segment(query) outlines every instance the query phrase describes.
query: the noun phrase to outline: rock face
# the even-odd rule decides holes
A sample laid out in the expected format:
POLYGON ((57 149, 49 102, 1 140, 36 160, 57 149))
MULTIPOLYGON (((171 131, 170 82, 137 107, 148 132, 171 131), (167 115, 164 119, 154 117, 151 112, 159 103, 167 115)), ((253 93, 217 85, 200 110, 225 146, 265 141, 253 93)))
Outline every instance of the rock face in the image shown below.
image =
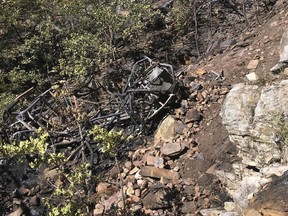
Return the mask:
POLYGON ((273 67, 269 70, 274 73, 278 73, 282 71, 283 70, 288 67, 288 29, 286 29, 286 30, 283 34, 280 43, 280 59, 278 63, 273 67))
MULTIPOLYGON (((227 96, 220 114, 229 134, 231 141, 235 143, 238 148, 238 155, 241 161, 233 164, 234 171, 230 172, 218 171, 214 172, 225 185, 226 183, 226 188, 232 197, 235 203, 241 208, 249 208, 250 204, 257 193, 272 180, 273 176, 281 176, 288 168, 287 164, 288 160, 288 146, 284 144, 287 139, 288 130, 286 126, 288 123, 288 80, 283 80, 268 86, 246 85, 242 83, 234 86, 227 96)), ((246 215, 251 215, 251 211, 256 211, 255 215, 264 212, 260 208, 266 208, 263 203, 266 205, 271 204, 271 198, 274 194, 278 194, 287 204, 288 194, 284 197, 283 193, 280 193, 279 189, 283 182, 276 187, 272 187, 269 192, 265 192, 259 197, 271 197, 262 202, 260 206, 255 204, 252 210, 250 209, 246 215)), ((287 214, 282 202, 282 205, 274 206, 276 208, 269 208, 274 212, 276 211, 278 215, 287 214)), ((287 177, 281 179, 287 183, 287 177)), ((263 215, 271 215, 267 213, 263 215)), ((285 191, 288 190, 281 188, 285 191)))
POLYGON ((287 160, 282 154, 288 149, 276 142, 275 141, 280 125, 277 125, 280 117, 288 114, 287 105, 288 107, 288 80, 284 80, 279 83, 274 85, 261 88, 259 86, 253 85, 237 84, 230 92, 227 97, 220 114, 227 129, 231 140, 237 144, 239 149, 239 155, 243 160, 242 162, 247 165, 254 166, 260 169, 276 162, 286 162, 287 160))
POLYGON ((274 179, 269 186, 265 188, 265 190, 260 192, 251 206, 263 215, 288 215, 288 197, 287 193, 288 175, 288 171, 286 171, 282 176, 274 179))

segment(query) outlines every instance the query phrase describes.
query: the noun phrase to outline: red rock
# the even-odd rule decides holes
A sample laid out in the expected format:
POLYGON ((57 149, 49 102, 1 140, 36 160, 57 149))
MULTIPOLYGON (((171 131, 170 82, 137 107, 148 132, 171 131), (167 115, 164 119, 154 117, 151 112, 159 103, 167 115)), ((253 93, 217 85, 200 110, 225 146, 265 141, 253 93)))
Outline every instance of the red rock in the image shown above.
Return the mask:
POLYGON ((147 155, 145 155, 146 163, 147 165, 152 166, 154 165, 154 160, 157 159, 153 156, 147 155))
POLYGON ((147 177, 157 178, 160 179, 161 177, 172 180, 176 180, 180 178, 179 174, 176 172, 175 172, 165 169, 153 167, 146 166, 140 169, 140 175, 147 177))
POLYGON ((185 147, 184 147, 180 144, 182 143, 176 142, 172 143, 168 143, 163 146, 162 146, 160 150, 163 155, 170 156, 174 156, 179 154, 183 151, 185 147))

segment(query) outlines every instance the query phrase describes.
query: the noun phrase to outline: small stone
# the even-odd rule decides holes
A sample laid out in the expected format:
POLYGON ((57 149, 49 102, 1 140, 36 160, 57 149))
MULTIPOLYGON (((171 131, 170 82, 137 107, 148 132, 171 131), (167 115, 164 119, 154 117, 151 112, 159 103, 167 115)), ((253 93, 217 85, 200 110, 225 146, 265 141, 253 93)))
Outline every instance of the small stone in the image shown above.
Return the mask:
POLYGON ((204 99, 201 93, 199 92, 198 91, 196 98, 197 96, 197 100, 200 102, 202 102, 204 99))
POLYGON ((249 81, 254 81, 258 80, 258 77, 256 73, 254 72, 247 74, 246 77, 249 81))
POLYGON ((134 191, 133 187, 128 187, 126 191, 126 194, 131 197, 133 194, 134 196, 135 191, 134 191))
POLYGON ((219 93, 221 95, 227 95, 225 94, 229 93, 230 89, 229 91, 229 88, 225 87, 223 89, 222 87, 219 93))
POLYGON ((118 170, 117 166, 115 166, 110 170, 109 175, 112 179, 116 179, 118 175, 118 170))
POLYGON ((137 180, 137 184, 140 188, 141 189, 145 189, 148 185, 147 181, 143 180, 137 180))
POLYGON ((143 160, 147 162, 145 163, 149 166, 153 166, 154 164, 155 157, 153 156, 148 155, 144 155, 143 158, 145 159, 143 160))
POLYGON ((259 60, 251 60, 247 66, 247 69, 256 69, 259 63, 259 60))
POLYGON ((131 171, 130 169, 129 175, 133 175, 139 171, 139 168, 135 166, 131 171))
POLYGON ((183 179, 183 184, 188 186, 192 185, 193 182, 191 178, 185 178, 187 179, 183 179))
POLYGON ((216 162, 215 164, 214 164, 207 169, 206 172, 208 174, 214 174, 216 170, 217 164, 216 162))
POLYGON ((141 195, 141 190, 140 189, 136 189, 135 192, 135 196, 140 197, 141 195))
POLYGON ((21 216, 23 213, 23 211, 21 207, 19 208, 13 212, 8 215, 9 216, 21 216))
POLYGON ((181 169, 180 168, 179 166, 175 166, 173 169, 173 171, 177 172, 181 169))
POLYGON ((30 190, 29 189, 25 187, 21 187, 19 191, 21 194, 21 195, 26 196, 29 192, 30 190))
POLYGON ((130 206, 129 210, 130 208, 130 211, 135 212, 139 211, 142 207, 142 205, 141 204, 138 204, 130 206))
POLYGON ((167 208, 171 206, 172 197, 169 195, 169 191, 170 189, 163 187, 158 187, 158 185, 155 186, 148 189, 150 189, 149 191, 142 199, 143 204, 145 208, 152 209, 152 210, 154 209, 167 208))
POLYGON ((140 173, 140 169, 136 172, 135 177, 135 179, 139 180, 137 179, 142 179, 142 175, 140 173))
POLYGON ((197 69, 195 72, 195 74, 199 75, 203 75, 207 72, 205 70, 201 69, 197 69))
POLYGON ((133 165, 136 166, 133 168, 137 167, 141 167, 143 164, 143 162, 141 161, 133 161, 133 165))
POLYGON ((201 88, 201 84, 194 82, 192 82, 189 84, 190 88, 190 92, 193 91, 200 90, 201 88))
POLYGON ((153 210, 149 209, 144 209, 144 214, 147 215, 152 215, 153 214, 153 210))
POLYGON ((170 143, 166 144, 163 146, 162 146, 160 150, 163 155, 170 156, 174 156, 179 154, 183 151, 185 147, 181 145, 182 144, 178 142, 176 143, 175 141, 174 143, 170 143))
POLYGON ((104 206, 100 204, 96 204, 94 211, 93 210, 93 215, 96 215, 94 216, 98 215, 102 215, 104 211, 105 207, 104 206))
POLYGON ((225 202, 224 205, 224 209, 229 212, 232 211, 236 210, 237 206, 234 202, 225 202))
POLYGON ((201 92, 201 94, 204 100, 206 99, 208 95, 206 91, 204 90, 205 91, 201 92))
POLYGON ((182 208, 181 207, 182 213, 187 214, 195 213, 197 209, 197 207, 194 201, 189 201, 191 202, 184 202, 182 208))
POLYGON ((210 97, 210 101, 213 102, 217 102, 220 97, 219 95, 214 95, 210 97))
POLYGON ((31 206, 38 206, 40 203, 40 198, 35 195, 35 197, 34 195, 31 199, 30 197, 29 204, 31 206))
POLYGON ((22 201, 18 198, 13 198, 13 204, 20 205, 22 201))
POLYGON ((186 124, 185 124, 181 121, 177 121, 175 125, 175 132, 178 134, 183 134, 184 129, 187 127, 186 124))
POLYGON ((130 197, 132 202, 134 203, 142 201, 141 200, 141 198, 135 195, 131 195, 130 197))
MULTIPOLYGON (((182 100, 181 102, 181 106, 183 109, 187 109, 188 107, 188 101, 186 100, 182 100)), ((183 111, 183 110, 182 109, 182 111, 183 111)))
POLYGON ((130 183, 133 187, 133 184, 136 184, 136 180, 134 175, 129 175, 125 178, 124 183, 127 183, 125 184, 130 185, 130 183))
POLYGON ((124 173, 124 172, 120 174, 123 179, 126 177, 127 173, 124 173))
POLYGON ((124 166, 129 170, 131 170, 133 167, 133 165, 131 161, 127 161, 127 163, 126 161, 124 166))
POLYGON ((168 180, 165 178, 161 177, 160 179, 160 183, 164 185, 168 184, 168 180))
POLYGON ((185 117, 185 123, 188 123, 197 121, 201 121, 202 117, 201 113, 198 111, 194 109, 189 109, 186 114, 185 117))
POLYGON ((96 188, 96 192, 99 194, 102 194, 106 192, 111 185, 107 183, 100 182, 97 186, 96 188))
POLYGON ((160 168, 164 168, 164 159, 161 157, 156 157, 153 164, 154 164, 155 167, 160 168))
POLYGON ((176 172, 171 171, 166 169, 164 169, 153 167, 146 166, 142 168, 141 167, 140 173, 142 176, 156 178, 161 179, 159 178, 163 177, 167 179, 176 180, 180 178, 179 174, 176 172))
POLYGON ((127 182, 127 187, 133 187, 133 183, 131 182, 127 182))
POLYGON ((119 208, 123 208, 124 207, 124 203, 121 199, 121 201, 119 201, 117 205, 118 205, 119 208))
POLYGON ((235 39, 231 38, 229 39, 224 40, 226 41, 221 42, 219 46, 220 46, 221 49, 224 49, 237 43, 237 41, 235 39))
POLYGON ((127 174, 130 170, 125 167, 123 169, 123 173, 127 174))

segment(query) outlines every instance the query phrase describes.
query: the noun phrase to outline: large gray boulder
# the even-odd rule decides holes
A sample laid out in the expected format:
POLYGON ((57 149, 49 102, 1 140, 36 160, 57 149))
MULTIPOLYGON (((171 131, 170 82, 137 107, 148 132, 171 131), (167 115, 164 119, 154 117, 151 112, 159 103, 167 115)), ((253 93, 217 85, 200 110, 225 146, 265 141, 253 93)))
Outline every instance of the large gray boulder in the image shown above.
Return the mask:
POLYGON ((223 123, 226 127, 232 142, 234 142, 238 149, 238 155, 241 161, 232 162, 233 171, 226 172, 221 169, 215 172, 219 179, 226 185, 226 189, 232 197, 235 203, 241 208, 248 208, 251 201, 256 194, 266 185, 271 182, 273 176, 281 176, 284 172, 288 170, 288 145, 284 145, 288 135, 288 128, 282 127, 286 123, 288 126, 288 80, 283 80, 273 84, 264 86, 248 85, 243 83, 235 85, 229 93, 226 98, 220 113, 223 123), (285 132, 287 136, 285 139, 285 132))

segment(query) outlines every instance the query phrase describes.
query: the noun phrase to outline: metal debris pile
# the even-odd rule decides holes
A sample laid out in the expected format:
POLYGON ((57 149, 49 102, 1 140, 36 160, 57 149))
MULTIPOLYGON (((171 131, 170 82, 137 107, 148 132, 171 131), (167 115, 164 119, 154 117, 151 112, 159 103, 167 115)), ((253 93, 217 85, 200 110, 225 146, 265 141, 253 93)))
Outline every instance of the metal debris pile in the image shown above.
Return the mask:
POLYGON ((28 90, 16 98, 11 104, 7 106, 3 117, 4 121, 4 125, 1 129, 2 139, 9 143, 25 140, 34 135, 38 128, 42 128, 49 133, 49 137, 51 146, 57 149, 69 146, 73 146, 77 147, 73 154, 74 155, 86 146, 92 154, 93 150, 93 140, 89 137, 88 133, 94 125, 98 125, 109 130, 123 130, 127 134, 137 135, 149 132, 149 127, 157 115, 164 109, 169 107, 175 94, 176 88, 176 80, 172 65, 154 62, 147 57, 135 63, 132 68, 131 73, 127 78, 127 81, 120 93, 111 92, 101 84, 101 82, 92 77, 82 86, 75 88, 65 82, 60 83, 37 96, 23 108, 23 106, 17 110, 18 103, 31 96, 32 88, 28 90))

